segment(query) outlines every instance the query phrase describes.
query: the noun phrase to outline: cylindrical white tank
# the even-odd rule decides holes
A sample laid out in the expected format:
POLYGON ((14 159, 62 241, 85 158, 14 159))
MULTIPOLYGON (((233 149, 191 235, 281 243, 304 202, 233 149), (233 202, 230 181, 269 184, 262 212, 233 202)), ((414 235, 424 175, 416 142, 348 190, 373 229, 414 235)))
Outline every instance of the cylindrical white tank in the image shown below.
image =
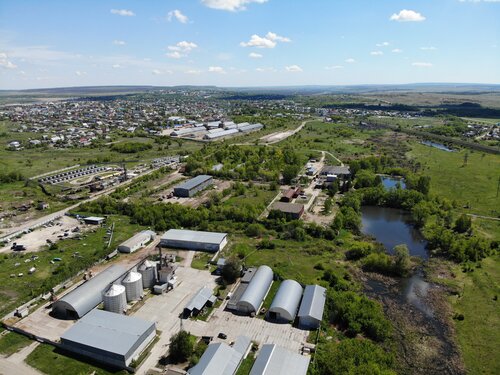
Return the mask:
POLYGON ((127 301, 131 301, 138 300, 142 297, 143 293, 143 289, 142 276, 140 273, 134 271, 130 271, 122 281, 122 285, 125 287, 126 293, 126 297, 127 301))
POLYGON ((142 282, 143 288, 147 288, 151 289, 154 285, 156 281, 156 264, 150 261, 146 260, 144 263, 139 266, 138 271, 141 274, 142 278, 142 282))
POLYGON ((126 290, 123 285, 113 284, 107 291, 103 293, 104 310, 112 312, 122 314, 126 308, 127 304, 126 297, 126 290))

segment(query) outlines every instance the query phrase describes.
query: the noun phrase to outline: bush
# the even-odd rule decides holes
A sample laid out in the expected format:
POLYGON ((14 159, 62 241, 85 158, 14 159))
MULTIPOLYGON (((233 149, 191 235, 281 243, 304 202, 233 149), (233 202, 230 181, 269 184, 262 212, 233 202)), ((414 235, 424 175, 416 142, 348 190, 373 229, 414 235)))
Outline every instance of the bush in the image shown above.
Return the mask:
POLYGON ((194 347, 193 339, 189 333, 183 330, 181 330, 176 334, 171 337, 170 342, 169 353, 171 360, 175 363, 179 363, 184 362, 193 355, 194 347))
POLYGON ((119 143, 115 144, 110 148, 114 151, 121 153, 137 153, 143 151, 148 150, 152 148, 152 145, 146 143, 138 142, 126 142, 124 143, 119 143))

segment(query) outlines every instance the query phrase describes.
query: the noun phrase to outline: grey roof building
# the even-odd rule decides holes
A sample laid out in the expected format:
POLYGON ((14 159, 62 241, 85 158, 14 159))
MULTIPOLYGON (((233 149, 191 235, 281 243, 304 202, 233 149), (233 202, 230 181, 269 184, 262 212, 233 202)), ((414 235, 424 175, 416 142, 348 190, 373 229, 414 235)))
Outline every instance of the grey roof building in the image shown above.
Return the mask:
POLYGON ((184 310, 184 316, 189 316, 193 314, 197 314, 208 304, 212 304, 216 302, 216 298, 213 294, 213 290, 207 287, 202 287, 191 299, 185 307, 184 310))
POLYGON ((123 267, 118 265, 112 265, 97 275, 70 292, 57 301, 53 303, 52 310, 56 316, 66 319, 77 319, 82 317, 102 302, 102 292, 106 290, 114 282, 123 277, 127 270, 123 267))
POLYGON ((271 268, 265 265, 261 265, 256 272, 236 305, 238 311, 249 314, 258 313, 259 308, 268 292, 273 280, 273 272, 271 268))
POLYGON ((127 367, 133 360, 138 358, 141 353, 155 337, 156 333, 155 324, 138 318, 113 313, 96 309, 88 314, 69 329, 61 336, 61 343, 64 349, 71 351, 98 361, 104 363, 122 368, 127 367))
POLYGON ((235 344, 231 347, 223 343, 210 344, 201 357, 197 365, 188 370, 188 374, 193 375, 234 375, 242 361, 246 356, 251 344, 250 338, 243 336, 239 336, 236 340, 235 344))
POLYGON ((350 176, 351 172, 349 166, 324 166, 321 171, 321 175, 329 175, 346 176, 350 176))
POLYGON ((306 375, 310 359, 310 358, 289 351, 274 344, 264 344, 251 370, 250 375, 306 375))
POLYGON ((303 298, 298 312, 299 322, 299 327, 306 329, 317 329, 319 326, 322 320, 326 298, 326 289, 317 285, 307 285, 305 288, 303 298))
POLYGON ((284 280, 281 284, 272 302, 269 312, 269 316, 270 318, 289 322, 295 319, 301 298, 303 290, 300 284, 293 280, 284 280))
POLYGON ((174 229, 170 229, 161 236, 160 245, 164 247, 180 248, 192 250, 218 251, 224 248, 227 243, 227 233, 222 233, 174 229))
POLYGON ((213 184, 213 180, 212 176, 206 175, 199 175, 187 181, 186 181, 179 185, 174 188, 174 195, 178 197, 190 197, 194 195, 198 192, 213 184))
POLYGON ((150 241, 155 238, 156 234, 154 231, 149 230, 145 230, 136 234, 118 246, 118 250, 123 253, 131 253, 144 246, 150 241))

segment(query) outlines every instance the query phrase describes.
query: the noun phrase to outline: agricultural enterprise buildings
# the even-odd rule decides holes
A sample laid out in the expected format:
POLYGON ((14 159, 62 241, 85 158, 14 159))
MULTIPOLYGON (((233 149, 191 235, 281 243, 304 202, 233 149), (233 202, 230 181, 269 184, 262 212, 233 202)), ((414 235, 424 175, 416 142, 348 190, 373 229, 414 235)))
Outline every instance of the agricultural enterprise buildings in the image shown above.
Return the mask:
POLYGON ((249 314, 257 314, 261 305, 269 290, 273 281, 274 274, 271 268, 265 265, 261 265, 257 270, 238 302, 236 303, 236 307, 239 312, 249 314))
POLYGON ((80 320, 61 336, 61 343, 63 348, 67 350, 90 358, 109 365, 125 368, 130 365, 133 360, 137 360, 140 355, 154 338, 156 334, 156 328, 155 323, 147 321, 137 318, 95 309, 80 320))
POLYGON ((302 288, 300 284, 293 280, 284 280, 281 284, 273 300, 269 310, 269 315, 270 319, 274 319, 289 322, 295 319, 302 295, 302 288))
POLYGON ((326 288, 316 285, 307 285, 305 288, 304 293, 298 314, 299 322, 299 327, 305 329, 317 329, 321 323, 323 315, 326 298, 326 288))
POLYGON ((174 195, 178 197, 190 197, 194 196, 197 192, 201 191, 213 184, 213 180, 212 176, 206 175, 199 175, 187 181, 186 181, 179 185, 174 188, 174 195))
POLYGON ((309 364, 310 358, 289 351, 274 344, 264 344, 250 372, 250 375, 306 375, 309 364))
POLYGON ((131 253, 145 246, 149 242, 154 239, 156 235, 153 231, 149 230, 145 230, 138 233, 124 242, 118 246, 118 250, 123 253, 131 253))
POLYGON ((162 235, 160 242, 160 246, 164 247, 179 248, 191 250, 201 250, 213 252, 216 252, 223 249, 227 243, 227 233, 222 233, 174 229, 170 229, 162 235))

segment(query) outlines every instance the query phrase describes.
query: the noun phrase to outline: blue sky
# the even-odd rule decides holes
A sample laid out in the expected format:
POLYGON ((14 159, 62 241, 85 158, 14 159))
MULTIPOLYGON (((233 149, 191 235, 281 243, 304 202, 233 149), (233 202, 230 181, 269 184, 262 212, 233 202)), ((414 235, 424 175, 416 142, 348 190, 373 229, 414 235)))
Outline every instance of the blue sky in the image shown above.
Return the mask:
POLYGON ((438 82, 500 83, 500 0, 242 0, 140 0, 118 1, 96 0, 0 0, 0 89, 98 85, 182 85, 254 86, 319 84, 326 85, 438 82))

